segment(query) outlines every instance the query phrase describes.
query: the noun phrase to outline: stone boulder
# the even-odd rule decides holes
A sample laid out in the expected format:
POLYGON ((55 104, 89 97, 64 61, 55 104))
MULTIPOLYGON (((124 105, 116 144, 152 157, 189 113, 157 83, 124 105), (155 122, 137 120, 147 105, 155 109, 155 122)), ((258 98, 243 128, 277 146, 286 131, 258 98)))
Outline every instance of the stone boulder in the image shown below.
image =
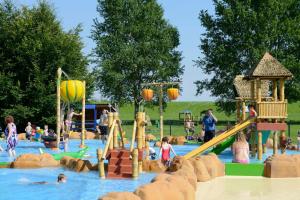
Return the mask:
POLYGON ((176 188, 174 188, 174 186, 171 182, 165 181, 157 181, 152 183, 141 186, 135 190, 134 194, 135 194, 138 196, 143 200, 166 200, 170 199, 175 200, 184 200, 184 195, 176 188))
POLYGON ((19 141, 20 140, 27 140, 26 137, 26 133, 21 133, 17 135, 19 141))
POLYGON ((190 184, 188 180, 181 176, 172 175, 164 173, 162 173, 155 177, 151 182, 161 181, 165 181, 169 182, 173 185, 173 189, 180 191, 183 195, 185 200, 186 199, 191 199, 189 200, 195 199, 195 191, 194 187, 190 184))
POLYGON ((225 176, 225 167, 224 163, 222 163, 219 159, 216 154, 212 153, 210 153, 210 154, 202 156, 199 157, 202 162, 203 162, 206 167, 209 174, 211 178, 219 177, 221 176, 225 176))
POLYGON ((148 141, 156 141, 157 139, 154 135, 150 134, 147 134, 145 138, 147 142, 148 141))
POLYGON ((81 133, 79 132, 70 132, 69 137, 71 139, 81 139, 81 133))
POLYGON ((190 170, 180 169, 175 172, 172 172, 171 175, 179 176, 182 177, 188 181, 192 187, 196 190, 197 186, 197 179, 196 174, 192 171, 190 170))
POLYGON ((179 170, 182 166, 185 159, 183 158, 185 157, 179 156, 175 156, 172 161, 171 165, 168 169, 168 171, 173 172, 179 170))
POLYGON ((282 154, 284 155, 278 155, 272 156, 266 159, 265 164, 264 175, 265 177, 274 178, 279 178, 296 177, 300 177, 300 155, 286 155, 282 154))
POLYGON ((143 163, 143 171, 151 172, 162 173, 160 172, 165 172, 166 170, 166 168, 163 163, 159 160, 144 160, 143 163))
POLYGON ((92 165, 89 160, 85 160, 77 159, 66 156, 65 156, 61 159, 60 164, 63 166, 67 168, 76 172, 86 172, 91 170, 95 170, 95 166, 92 165))
POLYGON ((173 172, 178 170, 182 168, 184 168, 188 170, 194 171, 193 165, 192 165, 190 161, 185 159, 184 157, 180 156, 175 156, 173 159, 171 164, 169 168, 168 167, 168 171, 173 172))
POLYGON ((58 167, 59 165, 59 161, 56 161, 53 157, 52 155, 45 153, 40 155, 36 154, 24 154, 18 157, 11 165, 12 168, 34 168, 51 167, 58 167))
POLYGON ((196 175, 198 183, 199 182, 203 182, 211 180, 211 177, 203 161, 198 157, 194 158, 189 159, 190 163, 193 165, 194 171, 196 175))
POLYGON ((175 137, 171 136, 165 136, 168 138, 168 142, 171 144, 174 144, 176 139, 175 137))
POLYGON ((184 136, 179 136, 175 138, 174 144, 179 145, 184 145, 187 140, 186 139, 184 136))
POLYGON ((97 139, 96 134, 94 132, 86 131, 85 135, 85 139, 89 139, 87 140, 92 139, 97 139))
POLYGON ((158 141, 156 142, 155 142, 154 146, 157 147, 161 147, 161 143, 162 142, 158 141))
POLYGON ((133 193, 131 192, 111 192, 102 197, 97 200, 141 200, 141 198, 133 193))

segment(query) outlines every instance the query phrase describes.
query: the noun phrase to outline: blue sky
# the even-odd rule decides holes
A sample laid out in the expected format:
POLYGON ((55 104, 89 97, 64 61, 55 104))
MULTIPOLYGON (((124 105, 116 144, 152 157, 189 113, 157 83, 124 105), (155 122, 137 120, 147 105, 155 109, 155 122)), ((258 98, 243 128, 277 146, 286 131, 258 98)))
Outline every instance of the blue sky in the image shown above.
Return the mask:
MULTIPOLYGON (((214 100, 215 98, 210 96, 209 91, 199 96, 195 96, 196 91, 196 87, 193 83, 194 81, 203 79, 207 76, 198 68, 194 66, 194 62, 201 54, 199 47, 200 43, 200 36, 205 30, 201 25, 198 17, 200 10, 205 9, 212 14, 214 10, 212 0, 190 0, 186 1, 182 0, 157 0, 163 6, 165 18, 174 26, 177 27, 180 34, 180 41, 181 43, 178 49, 182 52, 183 57, 182 64, 185 65, 185 72, 183 78, 183 91, 178 101, 203 101, 214 100)), ((97 0, 48 0, 49 3, 52 4, 55 9, 57 16, 65 30, 68 30, 81 23, 84 31, 80 34, 85 45, 84 52, 85 54, 89 54, 95 45, 93 41, 89 38, 93 24, 93 19, 100 16, 96 13, 97 0)), ((26 5, 31 6, 36 4, 37 0, 13 0, 18 5, 26 5)), ((95 98, 101 99, 101 95, 95 95, 95 98)))

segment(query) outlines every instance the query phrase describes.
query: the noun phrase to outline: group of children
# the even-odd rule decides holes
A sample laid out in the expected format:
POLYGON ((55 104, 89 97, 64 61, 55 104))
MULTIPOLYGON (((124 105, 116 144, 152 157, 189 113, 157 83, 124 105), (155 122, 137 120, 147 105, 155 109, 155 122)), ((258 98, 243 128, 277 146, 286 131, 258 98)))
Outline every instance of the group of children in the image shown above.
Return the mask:
POLYGON ((31 122, 28 122, 26 128, 25 127, 26 139, 27 139, 31 141, 35 139, 35 140, 39 140, 41 139, 41 135, 47 136, 51 136, 55 137, 56 135, 53 130, 49 129, 51 130, 48 129, 48 125, 44 125, 44 129, 40 129, 40 127, 36 127, 31 125, 31 122))

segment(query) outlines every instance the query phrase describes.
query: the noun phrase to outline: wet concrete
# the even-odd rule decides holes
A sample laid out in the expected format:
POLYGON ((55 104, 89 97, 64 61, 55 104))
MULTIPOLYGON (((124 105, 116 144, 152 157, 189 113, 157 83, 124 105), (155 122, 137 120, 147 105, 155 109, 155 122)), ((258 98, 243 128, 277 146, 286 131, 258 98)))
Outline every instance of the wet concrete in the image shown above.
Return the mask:
POLYGON ((197 191, 196 193, 197 199, 214 200, 286 200, 300 200, 300 178, 281 178, 273 179, 261 177, 247 177, 228 176, 224 177, 217 178, 211 181, 202 183, 198 183, 197 191))

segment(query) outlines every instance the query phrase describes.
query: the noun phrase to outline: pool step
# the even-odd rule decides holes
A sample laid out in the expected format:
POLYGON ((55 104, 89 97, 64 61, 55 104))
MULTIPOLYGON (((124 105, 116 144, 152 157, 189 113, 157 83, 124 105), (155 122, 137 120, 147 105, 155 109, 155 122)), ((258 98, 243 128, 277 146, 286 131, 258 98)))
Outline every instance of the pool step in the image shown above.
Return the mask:
POLYGON ((131 178, 132 176, 132 166, 131 153, 129 150, 123 149, 115 149, 108 152, 107 157, 108 161, 109 159, 108 165, 108 169, 107 178, 131 178))
POLYGON ((132 164, 132 160, 131 159, 117 158, 110 158, 109 160, 110 164, 121 165, 130 165, 132 164))

